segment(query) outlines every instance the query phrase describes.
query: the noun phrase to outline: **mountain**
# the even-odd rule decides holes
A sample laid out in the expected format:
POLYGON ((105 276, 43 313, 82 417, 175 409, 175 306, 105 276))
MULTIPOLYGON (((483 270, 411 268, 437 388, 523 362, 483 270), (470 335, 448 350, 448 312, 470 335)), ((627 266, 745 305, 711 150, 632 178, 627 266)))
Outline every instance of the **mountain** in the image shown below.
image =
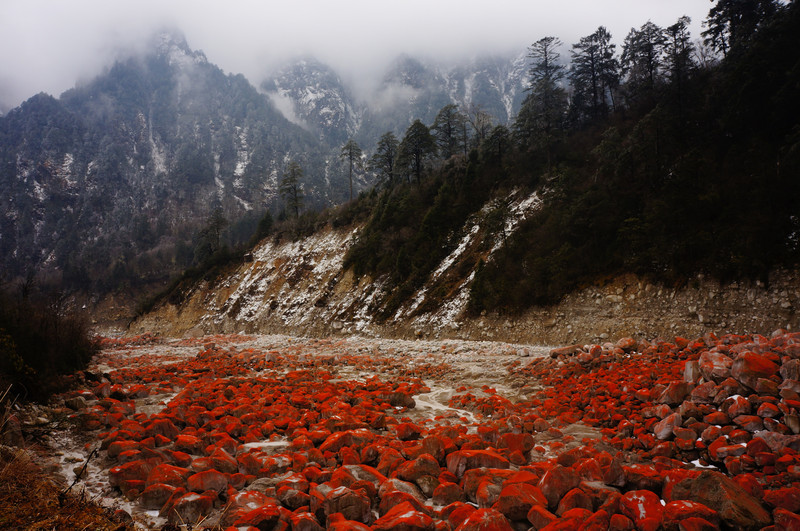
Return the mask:
MULTIPOLYGON (((361 100, 332 68, 308 56, 287 64, 262 83, 259 92, 242 75, 227 75, 200 52, 191 49, 181 34, 168 32, 157 35, 146 54, 119 59, 103 74, 56 97, 41 93, 0 117, 0 184, 6 192, 0 200, 0 262, 7 279, 32 273, 67 281, 66 286, 100 292, 161 281, 193 263, 198 236, 217 207, 230 224, 224 238, 229 244, 247 240, 264 211, 280 212, 283 205, 276 188, 284 165, 293 157, 302 163, 307 207, 330 205, 347 200, 348 172, 338 152, 347 138, 356 138, 368 156, 378 137, 388 130, 401 136, 415 117, 431 124, 438 111, 449 102, 489 112, 498 122, 508 123, 519 106, 525 82, 525 58, 484 58, 453 66, 430 64, 409 56, 400 56, 387 70, 379 87, 361 100)), ((356 191, 370 187, 370 175, 360 171, 353 179, 356 191)))
POLYGON ((354 92, 331 67, 311 57, 301 57, 283 66, 260 84, 287 117, 316 134, 321 141, 336 149, 350 138, 356 139, 366 151, 371 150, 381 135, 389 130, 401 137, 414 118, 431 125, 439 110, 447 104, 455 103, 467 111, 479 109, 490 114, 496 123, 509 124, 515 116, 522 102, 527 81, 527 60, 524 54, 511 57, 481 57, 453 65, 430 63, 408 55, 401 55, 390 64, 377 87, 358 99, 354 92))
POLYGON ((35 271, 64 277, 70 286, 102 292, 139 281, 161 280, 191 264, 197 234, 215 208, 222 208, 232 238, 246 239, 266 208, 278 210, 277 180, 287 159, 298 158, 305 169, 306 204, 329 204, 330 182, 325 180, 324 149, 316 137, 286 119, 263 94, 259 93, 242 75, 226 75, 200 52, 190 49, 182 36, 165 32, 154 41, 147 55, 119 60, 102 75, 57 97, 38 94, 0 118, 0 185, 5 192, 0 199, 0 259, 7 278, 35 271))
POLYGON ((275 104, 297 123, 315 133, 320 141, 331 146, 339 146, 357 133, 360 126, 360 120, 365 108, 358 103, 340 77, 333 69, 311 57, 305 57, 286 65, 261 84, 261 88, 269 93, 275 104))

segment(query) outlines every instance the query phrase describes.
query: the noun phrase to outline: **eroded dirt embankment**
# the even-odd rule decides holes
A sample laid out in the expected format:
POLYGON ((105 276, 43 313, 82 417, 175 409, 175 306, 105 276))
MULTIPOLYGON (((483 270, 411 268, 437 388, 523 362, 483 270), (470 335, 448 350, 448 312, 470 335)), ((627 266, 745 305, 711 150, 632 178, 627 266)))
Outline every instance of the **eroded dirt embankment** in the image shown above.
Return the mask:
POLYGON ((330 295, 324 307, 316 306, 311 297, 304 302, 284 301, 285 311, 269 309, 275 299, 251 296, 248 303, 262 310, 257 320, 235 318, 218 310, 232 289, 206 284, 193 291, 181 306, 166 304, 133 322, 128 332, 132 334, 151 332, 173 337, 188 337, 214 333, 258 333, 287 334, 322 337, 358 334, 372 337, 485 340, 535 344, 565 344, 599 342, 628 337, 643 339, 670 338, 675 336, 698 337, 710 332, 720 335, 727 333, 769 333, 774 329, 800 330, 800 272, 783 270, 771 276, 769 286, 757 281, 722 284, 700 276, 682 287, 668 287, 650 283, 632 275, 622 276, 569 294, 558 304, 549 307, 535 308, 518 315, 501 315, 494 313, 473 318, 466 318, 462 309, 446 319, 434 314, 421 314, 378 322, 370 312, 370 298, 353 296, 367 290, 368 279, 355 284, 350 275, 344 273, 337 283, 349 300, 338 300, 336 292, 330 295), (297 316, 306 316, 300 323, 297 316))

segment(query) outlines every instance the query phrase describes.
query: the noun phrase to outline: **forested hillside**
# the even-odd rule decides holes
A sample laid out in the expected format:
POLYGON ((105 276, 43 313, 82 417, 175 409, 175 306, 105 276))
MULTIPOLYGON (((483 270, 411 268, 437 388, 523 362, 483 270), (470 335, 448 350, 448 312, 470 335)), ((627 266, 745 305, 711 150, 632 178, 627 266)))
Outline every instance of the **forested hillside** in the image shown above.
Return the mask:
POLYGON ((567 64, 558 37, 546 36, 529 47, 531 87, 513 126, 470 127, 470 138, 453 133, 470 118, 457 110, 452 117, 457 127, 443 127, 445 108, 431 127, 413 124, 401 141, 395 168, 384 167, 385 185, 361 200, 370 204, 373 213, 345 260, 359 274, 390 275, 389 311, 407 299, 454 248, 467 216, 486 206, 490 197, 503 198, 514 188, 540 191, 543 207, 506 238, 507 205, 499 198, 488 213, 496 225, 482 252, 473 253, 477 271, 471 286, 470 310, 521 310, 531 305, 553 303, 573 289, 629 271, 666 284, 680 284, 699 272, 724 280, 737 278, 764 279, 774 267, 795 265, 800 255, 800 126, 797 94, 800 87, 800 52, 795 44, 800 30, 800 10, 795 3, 719 1, 709 13, 703 43, 694 40, 685 17, 665 29, 648 22, 629 33, 618 51, 604 27, 571 46, 567 64), (483 261, 499 233, 502 248, 483 261))

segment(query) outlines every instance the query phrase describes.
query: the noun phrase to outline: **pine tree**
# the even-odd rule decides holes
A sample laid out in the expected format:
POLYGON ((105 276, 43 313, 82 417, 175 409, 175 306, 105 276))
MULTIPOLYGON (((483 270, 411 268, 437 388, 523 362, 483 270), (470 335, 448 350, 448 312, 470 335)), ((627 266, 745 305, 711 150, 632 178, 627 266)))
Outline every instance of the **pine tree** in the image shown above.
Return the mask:
POLYGON ((221 248, 221 240, 223 228, 228 225, 228 221, 225 217, 221 207, 217 207, 212 212, 207 220, 206 224, 201 230, 199 234, 199 240, 194 250, 195 262, 199 264, 205 263, 213 257, 221 248))
POLYGON ((387 185, 390 189, 394 183, 394 178, 396 170, 399 142, 392 132, 386 132, 379 140, 375 152, 370 159, 369 164, 369 168, 376 173, 378 181, 387 185))
POLYGON ((746 44, 766 20, 774 15, 780 8, 780 2, 776 0, 718 0, 716 4, 710 11, 704 24, 707 28, 702 34, 707 44, 725 56, 730 52, 746 44))
POLYGON ((362 166, 361 160, 363 154, 361 149, 357 143, 351 138, 342 148, 340 156, 349 163, 349 178, 350 200, 351 202, 353 199, 353 174, 354 168, 360 169, 362 166))
POLYGON ((626 80, 626 88, 629 97, 634 100, 651 94, 662 79, 662 71, 664 67, 664 47, 666 43, 666 37, 664 29, 649 21, 638 30, 632 28, 625 39, 621 59, 621 64, 626 80))
POLYGON ((426 160, 436 153, 436 143, 427 126, 426 126, 417 118, 407 130, 405 135, 399 146, 399 153, 398 162, 407 170, 407 176, 414 175, 418 184, 421 182, 421 176, 424 171, 426 160))
POLYGON ((609 103, 613 109, 614 99, 614 93, 619 83, 619 63, 615 56, 615 45, 611 43, 611 34, 601 25, 593 34, 582 38, 573 47, 572 54, 572 62, 569 75, 573 88, 574 96, 571 110, 576 122, 584 122, 607 116, 609 112, 609 103))
POLYGON ((565 68, 559 61, 560 55, 557 50, 562 44, 558 38, 548 35, 530 46, 528 56, 533 61, 529 71, 530 83, 529 92, 522 105, 514 124, 514 135, 519 142, 542 148, 546 152, 549 168, 551 157, 552 147, 563 131, 564 116, 567 108, 567 96, 560 83, 564 76, 565 68))
POLYGON ((303 176, 303 169, 296 161, 292 160, 288 165, 286 170, 283 175, 279 185, 279 192, 286 202, 288 209, 294 212, 295 218, 299 217, 299 212, 303 205, 303 194, 302 185, 300 182, 303 176))
POLYGON ((441 109, 437 115, 431 128, 431 132, 435 138, 439 154, 442 158, 447 159, 458 153, 463 151, 463 139, 462 132, 465 126, 466 117, 460 112, 455 104, 448 104, 441 109))

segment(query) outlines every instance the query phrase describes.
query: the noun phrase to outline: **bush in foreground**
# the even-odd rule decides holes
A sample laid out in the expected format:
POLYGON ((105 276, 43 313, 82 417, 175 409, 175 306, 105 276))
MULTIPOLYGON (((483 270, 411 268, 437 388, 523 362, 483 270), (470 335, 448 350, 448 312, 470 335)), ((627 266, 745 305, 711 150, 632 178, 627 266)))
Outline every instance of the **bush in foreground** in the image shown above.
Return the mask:
POLYGON ((3 291, 0 295, 0 380, 4 388, 12 384, 12 395, 33 400, 42 400, 63 387, 66 383, 63 376, 85 368, 98 349, 85 320, 76 316, 67 314, 63 297, 24 293, 16 296, 3 291))

